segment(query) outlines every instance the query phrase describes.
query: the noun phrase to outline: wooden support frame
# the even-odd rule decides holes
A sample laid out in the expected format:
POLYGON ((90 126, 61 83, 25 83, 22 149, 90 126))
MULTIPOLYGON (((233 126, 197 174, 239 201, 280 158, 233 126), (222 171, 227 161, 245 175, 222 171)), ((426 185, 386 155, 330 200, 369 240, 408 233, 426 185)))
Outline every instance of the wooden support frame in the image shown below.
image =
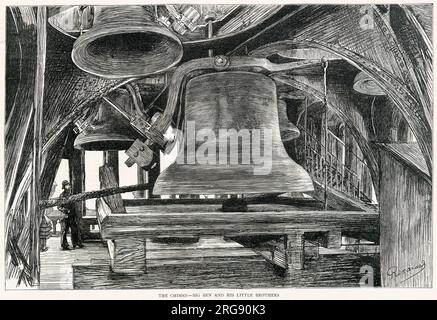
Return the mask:
MULTIPOLYGON (((118 183, 115 176, 113 168, 108 165, 109 164, 105 164, 99 168, 99 177, 101 185, 101 188, 105 188, 118 187, 118 183)), ((122 213, 126 212, 121 195, 120 193, 112 195, 106 196, 103 201, 107 203, 111 209, 112 212, 122 213)))
POLYGON ((117 183, 118 186, 120 182, 119 173, 119 160, 118 151, 114 150, 103 151, 104 165, 107 165, 112 168, 116 183, 117 183))
MULTIPOLYGON (((326 234, 326 246, 338 248, 341 244, 341 232, 359 232, 379 234, 379 215, 371 212, 357 211, 300 211, 296 209, 277 212, 254 211, 250 212, 222 212, 218 215, 214 208, 220 207, 214 204, 204 205, 200 204, 190 205, 190 210, 184 210, 173 207, 160 206, 154 209, 149 206, 126 207, 126 213, 120 214, 112 213, 110 206, 102 199, 98 199, 98 218, 101 234, 103 239, 111 242, 109 249, 112 263, 115 267, 113 271, 122 273, 129 272, 135 273, 144 270, 143 262, 139 262, 137 268, 130 266, 131 261, 125 255, 132 255, 132 261, 144 261, 146 252, 138 244, 137 240, 145 241, 152 238, 161 237, 175 237, 218 236, 231 239, 248 247, 272 263, 284 269, 300 270, 304 267, 306 252, 304 235, 308 232, 320 232, 326 234), (249 244, 244 237, 261 235, 283 238, 279 241, 270 241, 260 244, 249 244), (112 247, 118 243, 120 252, 112 247)), ((308 254, 315 256, 319 255, 310 248, 308 254)))
POLYGON ((305 258, 304 236, 304 232, 300 231, 295 231, 297 232, 292 232, 287 234, 285 242, 285 251, 287 267, 296 270, 300 270, 304 268, 305 258))
POLYGON ((34 103, 34 123, 33 146, 32 171, 31 198, 31 220, 30 231, 31 229, 30 244, 31 249, 30 258, 30 270, 32 281, 32 285, 39 285, 40 273, 40 257, 39 228, 41 219, 39 206, 40 188, 40 179, 42 155, 43 136, 42 138, 43 108, 44 84, 46 57, 47 23, 47 8, 44 6, 38 6, 37 13, 37 66, 35 82, 34 103))
POLYGON ((333 228, 335 229, 330 229, 327 234, 327 248, 332 249, 340 249, 340 248, 342 244, 342 234, 341 229, 337 229, 333 228))
POLYGON ((111 270, 116 273, 129 274, 142 274, 146 272, 146 239, 120 239, 115 241, 111 240, 107 240, 108 249, 110 257, 110 262, 111 270))
MULTIPOLYGON (((70 181, 72 188, 72 193, 77 194, 85 191, 85 151, 73 149, 70 154, 69 161, 68 159, 69 167, 69 173, 70 181)), ((78 217, 82 217, 86 215, 85 202, 81 200, 81 202, 76 203, 76 212, 78 217)))

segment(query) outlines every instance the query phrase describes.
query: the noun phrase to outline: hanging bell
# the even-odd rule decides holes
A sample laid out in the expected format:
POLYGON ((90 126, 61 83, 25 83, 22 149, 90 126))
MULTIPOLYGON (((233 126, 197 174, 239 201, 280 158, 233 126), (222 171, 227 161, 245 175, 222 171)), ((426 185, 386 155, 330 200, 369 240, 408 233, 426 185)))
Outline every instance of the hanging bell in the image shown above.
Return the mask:
POLYGON ((183 53, 182 44, 178 37, 166 28, 157 23, 151 6, 95 6, 94 21, 92 28, 77 39, 72 50, 72 60, 79 68, 91 74, 106 78, 127 78, 144 76, 165 71, 179 62, 183 53))
POLYGON ((278 118, 277 95, 275 82, 267 76, 256 73, 234 71, 206 74, 191 79, 187 84, 185 90, 185 124, 184 141, 176 161, 160 174, 155 184, 153 193, 160 195, 183 194, 233 194, 303 192, 313 190, 313 184, 307 172, 287 155, 281 140, 278 118))
POLYGON ((278 106, 279 125, 281 138, 283 142, 287 142, 297 138, 299 137, 300 133, 299 129, 292 123, 288 120, 287 110, 287 106, 286 101, 280 99, 277 104, 278 106))
POLYGON ((356 91, 363 94, 375 96, 381 96, 386 95, 386 93, 368 74, 362 71, 355 76, 353 88, 356 91))
MULTIPOLYGON (((74 142, 74 148, 82 150, 95 151, 120 150, 126 150, 131 146, 138 135, 130 125, 128 120, 126 119, 117 111, 104 100, 100 100, 97 106, 97 113, 90 122, 90 124, 77 136, 74 142)), ((117 105, 120 105, 130 103, 129 96, 125 95, 119 95, 116 100, 117 105)))

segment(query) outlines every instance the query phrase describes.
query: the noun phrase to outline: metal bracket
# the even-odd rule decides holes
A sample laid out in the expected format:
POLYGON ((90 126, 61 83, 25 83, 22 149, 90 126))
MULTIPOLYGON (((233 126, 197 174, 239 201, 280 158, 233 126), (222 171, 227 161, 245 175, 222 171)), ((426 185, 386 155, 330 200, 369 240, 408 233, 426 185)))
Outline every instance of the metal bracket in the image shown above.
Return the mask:
POLYGON ((125 151, 129 158, 124 163, 130 168, 135 162, 141 167, 145 169, 149 168, 152 164, 154 157, 154 152, 149 146, 147 142, 143 142, 137 138, 129 149, 125 151))

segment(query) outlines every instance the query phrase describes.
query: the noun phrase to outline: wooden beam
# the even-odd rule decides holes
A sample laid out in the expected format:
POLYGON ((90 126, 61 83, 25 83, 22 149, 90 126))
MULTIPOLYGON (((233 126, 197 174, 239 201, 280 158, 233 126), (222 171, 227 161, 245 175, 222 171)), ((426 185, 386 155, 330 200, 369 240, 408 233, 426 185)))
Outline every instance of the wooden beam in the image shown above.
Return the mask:
MULTIPOLYGON (((70 155, 69 162, 69 173, 70 181, 72 189, 72 193, 75 194, 81 193, 85 191, 85 151, 81 150, 73 149, 70 155)), ((86 214, 85 209, 85 201, 76 202, 76 212, 80 218, 86 214)))
POLYGON ((59 137, 57 141, 44 155, 43 151, 43 156, 41 176, 41 189, 40 198, 44 199, 50 197, 53 186, 59 166, 62 160, 62 155, 64 151, 67 138, 67 133, 63 132, 59 137))
MULTIPOLYGON (((73 194, 81 193, 81 192, 85 191, 85 151, 71 148, 69 157, 68 161, 69 167, 69 177, 73 194)), ((89 225, 83 223, 83 218, 86 214, 86 205, 85 201, 74 202, 75 210, 75 220, 79 233, 79 238, 81 242, 83 239, 83 235, 89 233, 89 225)))
POLYGON ((119 186, 119 160, 118 151, 112 150, 107 150, 109 151, 104 151, 104 163, 110 167, 112 168, 115 179, 115 180, 119 186))
POLYGON ((30 245, 31 249, 30 264, 30 269, 33 285, 39 285, 40 273, 40 251, 39 236, 40 214, 39 200, 40 194, 40 179, 42 155, 42 151, 43 139, 42 134, 43 112, 44 82, 46 58, 46 43, 47 33, 46 29, 47 21, 47 10, 45 6, 38 6, 37 13, 37 67, 35 83, 34 98, 34 124, 33 147, 32 170, 31 201, 30 220, 31 218, 31 232, 30 245))
POLYGON ((312 14, 313 9, 308 5, 299 5, 297 9, 287 14, 283 17, 277 21, 269 25, 258 32, 245 41, 241 42, 234 48, 230 51, 225 54, 228 55, 241 55, 244 48, 250 50, 254 47, 258 46, 260 43, 264 43, 263 39, 265 37, 271 41, 272 35, 278 34, 277 30, 294 30, 287 24, 293 24, 294 21, 299 21, 298 17, 309 10, 312 14))
POLYGON ((9 22, 7 29, 7 40, 6 45, 12 47, 11 43, 16 42, 20 47, 22 54, 17 56, 15 52, 13 58, 7 54, 7 62, 6 69, 11 68, 11 61, 20 67, 18 69, 14 68, 13 73, 20 76, 16 89, 16 94, 10 91, 10 86, 6 86, 6 94, 8 97, 12 96, 15 98, 6 100, 6 110, 9 110, 8 117, 5 124, 5 134, 4 173, 5 189, 4 208, 6 213, 10 212, 13 202, 17 203, 22 193, 18 189, 23 177, 30 178, 31 159, 28 155, 32 148, 31 141, 33 133, 33 105, 37 56, 36 51, 36 35, 35 31, 36 25, 36 13, 29 7, 9 7, 7 11, 10 15, 5 18, 12 20, 13 25, 12 30, 9 30, 9 22), (27 167, 22 164, 26 161, 27 167), (28 168, 28 172, 23 172, 28 168))
MULTIPOLYGON (((137 165, 137 182, 138 184, 142 184, 146 182, 147 181, 146 172, 141 166, 137 165)), ((143 198, 145 197, 145 193, 144 190, 140 190, 136 192, 136 197, 139 198, 143 198)))
POLYGON ((334 249, 340 249, 342 242, 342 236, 341 229, 334 229, 336 228, 332 229, 327 233, 327 248, 334 249))
MULTIPOLYGON (((101 188, 118 188, 118 183, 115 176, 113 168, 106 164, 99 168, 99 177, 101 185, 101 188)), ((126 211, 124 206, 122 197, 121 197, 120 193, 115 193, 104 197, 104 201, 107 202, 112 211, 112 212, 125 213, 126 211)), ((118 158, 117 161, 118 163, 118 158)))
POLYGON ((285 259, 288 268, 296 270, 302 270, 304 267, 305 258, 304 249, 304 233, 299 230, 295 230, 297 231, 288 233, 285 242, 285 259))
POLYGON ((402 163, 388 149, 380 148, 381 158, 381 199, 379 203, 381 215, 381 227, 383 231, 380 235, 381 278, 383 287, 413 287, 417 288, 432 287, 433 283, 433 229, 432 190, 433 186, 409 166, 402 163))
POLYGON ((415 94, 423 110, 422 110, 428 122, 432 123, 433 93, 433 82, 432 59, 433 53, 432 46, 423 29, 409 9, 405 6, 400 5, 400 8, 394 5, 391 9, 391 15, 398 13, 392 21, 388 20, 379 10, 377 5, 372 5, 375 14, 375 20, 383 36, 390 45, 391 53, 395 56, 398 66, 402 73, 404 80, 408 86, 415 94), (406 19, 402 19, 399 15, 400 11, 406 15, 406 19), (399 27, 399 23, 404 24, 403 28, 399 27), (418 52, 413 52, 412 48, 418 52), (420 55, 419 60, 416 55, 420 55))
MULTIPOLYGON (((285 211, 234 212, 229 213, 217 210, 217 206, 197 205, 197 206, 146 208, 148 207, 127 207, 127 214, 112 214, 108 205, 103 201, 98 199, 98 218, 101 228, 101 234, 104 239, 124 239, 128 237, 139 238, 152 238, 158 236, 200 236, 204 235, 231 236, 257 234, 272 234, 280 235, 293 233, 297 230, 312 231, 328 231, 332 229, 339 229, 343 231, 358 231, 379 234, 379 215, 374 213, 350 211, 301 211, 297 209, 292 209, 285 211)), ((281 206, 276 207, 279 211, 281 206)))
POLYGON ((110 258, 110 262, 111 270, 116 273, 129 274, 142 274, 146 272, 146 239, 121 239, 114 241, 107 241, 110 258))
MULTIPOLYGON (((212 199, 196 199, 192 198, 180 199, 167 199, 156 198, 152 199, 124 199, 123 202, 126 207, 146 206, 161 205, 163 206, 168 205, 175 205, 179 204, 186 205, 191 205, 195 204, 206 205, 217 204, 221 205, 225 199, 220 199, 216 198, 212 199)), ((309 207, 322 209, 322 204, 314 199, 308 198, 298 198, 269 196, 261 196, 259 197, 245 197, 246 203, 251 204, 279 204, 293 206, 298 206, 301 208, 309 207)), ((351 211, 356 211, 359 209, 354 209, 351 211)))
POLYGON ((148 193, 148 197, 150 198, 154 198, 158 197, 159 198, 161 196, 155 196, 153 195, 153 191, 154 185, 160 173, 160 151, 159 149, 155 147, 154 154, 155 160, 155 166, 148 170, 147 177, 147 183, 149 184, 148 193))

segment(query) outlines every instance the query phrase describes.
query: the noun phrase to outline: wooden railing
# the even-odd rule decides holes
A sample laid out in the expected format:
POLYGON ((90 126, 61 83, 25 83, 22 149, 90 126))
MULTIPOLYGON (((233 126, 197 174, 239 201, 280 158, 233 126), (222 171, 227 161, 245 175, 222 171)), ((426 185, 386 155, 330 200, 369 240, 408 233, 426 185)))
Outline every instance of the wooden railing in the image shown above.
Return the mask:
MULTIPOLYGON (((364 160, 355 154, 352 154, 353 158, 354 168, 348 168, 345 164, 343 159, 338 157, 343 155, 333 154, 333 143, 344 143, 339 139, 332 132, 328 131, 327 158, 326 164, 327 168, 327 186, 342 192, 354 198, 365 202, 370 203, 372 198, 372 192, 370 171, 364 160)), ((313 133, 305 130, 305 128, 298 126, 302 134, 296 142, 296 148, 297 162, 305 168, 313 179, 324 186, 324 168, 325 164, 324 151, 324 144, 317 139, 313 133)))

